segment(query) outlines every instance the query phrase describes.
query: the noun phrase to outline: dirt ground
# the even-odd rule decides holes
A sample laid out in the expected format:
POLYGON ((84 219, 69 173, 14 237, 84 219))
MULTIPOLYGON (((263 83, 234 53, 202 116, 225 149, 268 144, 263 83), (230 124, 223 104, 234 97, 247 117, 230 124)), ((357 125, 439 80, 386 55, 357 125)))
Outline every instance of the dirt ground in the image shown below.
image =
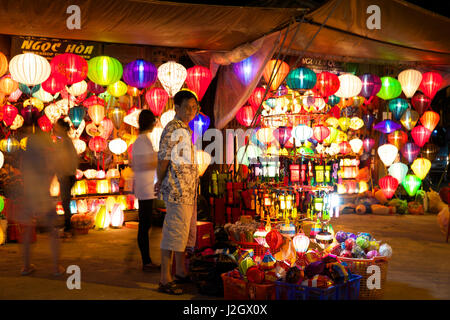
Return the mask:
MULTIPOLYGON (((56 279, 51 275, 50 252, 46 234, 38 234, 38 242, 34 245, 32 260, 38 270, 32 275, 26 277, 20 276, 21 262, 20 244, 10 243, 0 247, 0 299, 178 299, 194 300, 217 298, 200 295, 192 284, 184 287, 186 294, 175 297, 156 292, 160 273, 145 273, 141 271, 140 258, 136 241, 137 229, 122 228, 103 231, 91 230, 88 235, 83 235, 61 243, 61 262, 63 266, 78 265, 81 269, 81 290, 69 290, 66 285, 67 274, 56 279)), ((332 222, 335 231, 341 230, 353 232, 369 232, 378 240, 386 241, 392 246, 394 254, 389 264, 388 279, 384 299, 450 299, 450 243, 445 243, 445 238, 439 230, 435 215, 415 216, 406 216, 344 215, 332 222)), ((151 236, 151 252, 154 262, 159 263, 159 245, 161 233, 161 228, 153 228, 151 236)))

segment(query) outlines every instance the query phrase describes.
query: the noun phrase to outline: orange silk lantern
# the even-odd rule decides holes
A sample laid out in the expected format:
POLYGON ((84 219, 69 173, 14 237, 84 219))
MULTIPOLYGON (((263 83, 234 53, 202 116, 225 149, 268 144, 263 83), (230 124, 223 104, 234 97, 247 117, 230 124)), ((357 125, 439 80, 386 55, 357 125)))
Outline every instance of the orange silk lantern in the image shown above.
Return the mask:
POLYGON ((89 107, 88 112, 89 115, 94 124, 98 126, 104 118, 105 116, 105 108, 101 105, 93 105, 89 107))
POLYGON ((4 75, 8 70, 8 61, 5 55, 1 52, 0 53, 0 76, 4 75))
POLYGON ((18 82, 12 79, 10 75, 7 75, 0 80, 0 91, 4 93, 5 95, 9 95, 15 91, 19 88, 19 86, 18 82))
POLYGON ((420 119, 420 121, 424 127, 431 131, 433 131, 439 122, 440 118, 439 114, 433 111, 426 111, 422 116, 420 119))
POLYGON ((263 76, 267 84, 269 84, 272 75, 272 82, 270 86, 271 90, 276 90, 281 84, 282 83, 289 72, 289 68, 288 64, 280 60, 270 60, 265 67, 263 72, 263 76))
POLYGON ((393 132, 388 135, 388 142, 393 145, 395 146, 400 150, 408 140, 408 136, 406 132, 398 130, 394 132, 393 132))

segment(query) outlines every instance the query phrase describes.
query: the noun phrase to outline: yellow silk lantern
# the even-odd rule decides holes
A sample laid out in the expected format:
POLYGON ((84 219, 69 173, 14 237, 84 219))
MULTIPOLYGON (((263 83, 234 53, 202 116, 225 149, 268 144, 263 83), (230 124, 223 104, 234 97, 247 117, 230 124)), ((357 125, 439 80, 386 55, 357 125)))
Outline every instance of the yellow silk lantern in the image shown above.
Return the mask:
POLYGON ((72 86, 67 90, 71 95, 75 96, 79 96, 83 94, 87 91, 87 85, 86 81, 83 80, 83 81, 72 84, 72 86))
POLYGON ((127 151, 127 143, 123 140, 119 138, 117 138, 110 141, 108 147, 109 145, 109 150, 113 153, 117 155, 119 155, 127 151))
POLYGON ((419 179, 423 180, 427 175, 431 167, 431 161, 425 158, 418 158, 416 159, 415 159, 411 166, 411 168, 416 176, 420 178, 419 179))
POLYGON ((71 193, 74 196, 84 195, 87 194, 88 190, 87 182, 84 180, 77 180, 72 188, 71 193))
POLYGON ((324 141, 325 144, 330 144, 334 142, 338 134, 338 130, 336 130, 333 126, 332 128, 331 126, 327 128, 330 130, 330 134, 329 135, 324 141))
POLYGON ((420 84, 422 80, 422 76, 421 72, 418 71, 413 69, 408 69, 403 71, 398 75, 398 79, 401 85, 402 89, 405 94, 406 98, 411 98, 419 87, 420 84))
POLYGON ((105 202, 105 207, 108 212, 111 213, 114 205, 116 204, 116 200, 113 196, 109 196, 109 198, 108 196, 105 202))
POLYGON ((358 117, 354 117, 350 119, 350 128, 353 130, 357 130, 361 129, 364 125, 364 121, 360 118, 358 117))
POLYGON ((20 147, 22 150, 26 150, 26 148, 28 137, 25 137, 21 139, 20 142, 20 147))
POLYGON ((112 168, 108 170, 106 176, 108 179, 119 178, 120 178, 120 171, 118 169, 112 168))
POLYGON ((127 210, 128 205, 127 200, 125 195, 120 195, 116 197, 116 202, 119 203, 122 210, 127 210))
POLYGON ((40 100, 36 98, 33 97, 24 101, 23 106, 26 107, 30 105, 36 107, 40 113, 43 110, 44 106, 43 102, 40 100))
POLYGON ((327 119, 326 122, 328 125, 334 128, 337 128, 339 125, 339 120, 333 117, 331 117, 327 119))
POLYGON ((107 211, 105 206, 103 204, 98 211, 95 220, 95 228, 98 230, 103 230, 109 227, 111 220, 110 214, 107 211))
POLYGON ((349 118, 345 117, 340 117, 342 118, 339 118, 338 122, 341 129, 341 130, 346 131, 347 131, 350 126, 350 122, 351 123, 349 118))
POLYGON ((94 123, 94 124, 98 126, 101 123, 105 116, 105 110, 104 106, 100 105, 93 105, 89 107, 88 112, 89 116, 94 123))
POLYGON ((335 141, 337 144, 341 144, 340 143, 348 140, 347 134, 339 130, 337 130, 337 135, 335 139, 335 141))
POLYGON ((209 153, 202 150, 198 150, 196 153, 196 160, 198 167, 199 176, 202 176, 206 170, 209 165, 211 161, 211 156, 209 153))
POLYGON ((368 191, 368 186, 367 182, 363 181, 360 181, 359 184, 359 193, 362 193, 368 191))
POLYGON ((109 180, 105 180, 107 179, 103 180, 98 180, 97 183, 96 189, 98 194, 103 194, 110 193, 110 184, 109 180))
POLYGON ((133 97, 139 96, 141 93, 141 92, 138 88, 130 86, 128 86, 127 90, 127 94, 133 97))
POLYGON ((9 95, 17 90, 19 86, 18 82, 14 80, 9 76, 6 76, 0 79, 0 92, 2 92, 6 95, 9 95))
POLYGON ((123 82, 119 80, 119 81, 116 82, 112 84, 108 85, 107 90, 111 95, 115 97, 119 97, 124 95, 126 94, 128 89, 127 85, 123 82))

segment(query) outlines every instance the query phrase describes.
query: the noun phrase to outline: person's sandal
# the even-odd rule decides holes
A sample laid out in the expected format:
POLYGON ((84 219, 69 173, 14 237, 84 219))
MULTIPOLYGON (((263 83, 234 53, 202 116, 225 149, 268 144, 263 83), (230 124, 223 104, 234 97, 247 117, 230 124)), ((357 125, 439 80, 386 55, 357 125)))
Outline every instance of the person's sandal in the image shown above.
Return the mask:
POLYGON ((159 286, 158 291, 164 293, 174 295, 179 295, 183 294, 183 290, 180 288, 178 288, 174 282, 170 282, 165 285, 159 283, 159 286))
POLYGON ((22 277, 23 276, 27 276, 31 274, 36 271, 35 265, 31 264, 28 269, 23 268, 21 272, 22 277))

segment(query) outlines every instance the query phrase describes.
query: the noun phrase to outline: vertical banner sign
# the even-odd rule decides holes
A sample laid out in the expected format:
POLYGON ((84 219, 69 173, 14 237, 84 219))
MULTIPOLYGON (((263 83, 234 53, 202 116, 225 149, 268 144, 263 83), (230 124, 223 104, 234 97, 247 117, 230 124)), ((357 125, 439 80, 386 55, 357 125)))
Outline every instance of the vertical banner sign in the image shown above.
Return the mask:
POLYGON ((11 55, 13 56, 28 52, 34 53, 44 57, 50 60, 56 55, 66 53, 73 53, 79 55, 85 59, 88 60, 93 57, 98 56, 101 51, 101 44, 99 43, 84 41, 47 38, 24 36, 13 36, 11 46, 11 55))

